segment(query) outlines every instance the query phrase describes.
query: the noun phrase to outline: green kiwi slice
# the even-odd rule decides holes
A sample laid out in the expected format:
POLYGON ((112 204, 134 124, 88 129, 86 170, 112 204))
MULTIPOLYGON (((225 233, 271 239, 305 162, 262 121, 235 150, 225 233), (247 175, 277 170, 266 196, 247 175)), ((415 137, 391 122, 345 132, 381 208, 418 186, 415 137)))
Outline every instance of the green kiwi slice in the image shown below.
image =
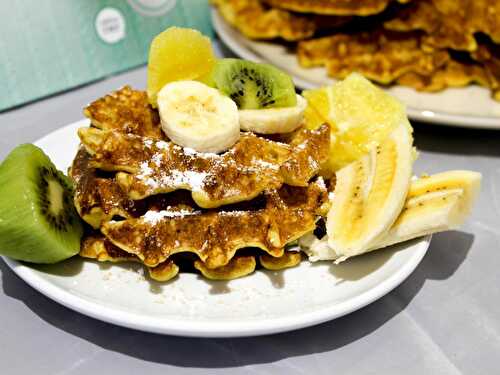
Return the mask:
POLYGON ((296 105, 296 96, 294 84, 290 76, 273 66, 266 64, 260 64, 249 61, 231 58, 217 60, 210 79, 206 79, 207 82, 211 82, 220 91, 235 101, 239 109, 260 109, 286 107, 291 107, 296 105))
POLYGON ((80 241, 83 231, 83 227, 74 207, 72 197, 72 190, 70 180, 61 172, 57 170, 46 154, 36 146, 29 144, 23 144, 13 150, 0 166, 0 254, 19 260, 36 263, 55 263, 79 253, 80 241))

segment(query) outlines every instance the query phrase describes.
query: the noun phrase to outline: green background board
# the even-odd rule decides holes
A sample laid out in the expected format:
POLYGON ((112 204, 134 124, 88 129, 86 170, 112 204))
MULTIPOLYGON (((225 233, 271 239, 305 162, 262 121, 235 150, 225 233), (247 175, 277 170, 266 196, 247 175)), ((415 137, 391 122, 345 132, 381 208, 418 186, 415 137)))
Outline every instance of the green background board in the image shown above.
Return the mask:
POLYGON ((2 20, 0 27, 0 111, 104 77, 146 63, 150 42, 155 35, 172 25, 192 27, 198 29, 208 36, 212 36, 208 2, 204 0, 20 0, 0 2, 0 13, 2 20))

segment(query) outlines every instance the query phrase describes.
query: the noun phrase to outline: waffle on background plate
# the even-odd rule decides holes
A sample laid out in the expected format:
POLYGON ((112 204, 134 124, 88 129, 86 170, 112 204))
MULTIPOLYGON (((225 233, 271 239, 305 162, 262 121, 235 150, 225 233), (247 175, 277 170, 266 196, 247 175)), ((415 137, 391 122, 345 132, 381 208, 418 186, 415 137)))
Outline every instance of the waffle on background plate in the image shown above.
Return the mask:
POLYGON ((273 140, 245 132, 231 149, 220 155, 201 153, 173 144, 161 133, 158 112, 149 105, 146 94, 127 86, 90 104, 84 111, 92 126, 79 129, 81 144, 70 169, 75 188, 74 203, 80 216, 89 226, 81 244, 80 256, 110 262, 134 261, 146 265, 151 278, 160 281, 170 280, 181 271, 195 271, 210 279, 232 279, 252 273, 259 266, 275 271, 297 265, 302 259, 301 252, 287 251, 287 246, 305 234, 314 230, 317 222, 329 209, 327 184, 318 174, 320 166, 329 157, 330 131, 327 124, 315 130, 300 129, 290 135, 273 140))
POLYGON ((210 0, 225 19, 249 38, 282 41, 295 45, 299 64, 305 68, 323 66, 332 78, 344 79, 350 72, 357 71, 374 81, 383 85, 397 84, 411 87, 420 91, 434 92, 450 87, 459 87, 474 83, 489 88, 494 99, 500 100, 500 0, 210 0))

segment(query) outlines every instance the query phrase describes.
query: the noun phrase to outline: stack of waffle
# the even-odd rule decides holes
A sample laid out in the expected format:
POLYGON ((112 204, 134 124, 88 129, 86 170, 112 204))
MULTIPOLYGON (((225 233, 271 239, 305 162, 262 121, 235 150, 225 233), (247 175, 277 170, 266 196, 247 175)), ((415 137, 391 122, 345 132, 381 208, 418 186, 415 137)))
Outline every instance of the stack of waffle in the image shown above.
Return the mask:
POLYGON ((248 37, 254 39, 279 39, 296 44, 298 60, 303 67, 324 66, 331 77, 344 78, 351 72, 356 71, 381 84, 398 84, 429 92, 476 83, 491 89, 493 98, 500 101, 500 0, 212 0, 224 18, 248 37))
POLYGON ((158 113, 148 103, 146 93, 125 87, 90 104, 83 113, 91 120, 91 126, 79 129, 81 145, 70 169, 75 188, 74 200, 78 213, 89 226, 87 233, 82 240, 80 255, 102 261, 136 261, 145 265, 153 279, 165 281, 175 277, 180 270, 192 270, 212 279, 231 279, 249 274, 258 266, 275 270, 297 265, 301 259, 300 253, 285 250, 287 246, 315 228, 317 220, 328 210, 328 188, 318 174, 319 167, 328 158, 330 131, 326 125, 316 130, 300 129, 293 134, 272 140, 249 133, 242 133, 239 141, 229 150, 222 154, 198 153, 170 142, 161 131, 158 113))

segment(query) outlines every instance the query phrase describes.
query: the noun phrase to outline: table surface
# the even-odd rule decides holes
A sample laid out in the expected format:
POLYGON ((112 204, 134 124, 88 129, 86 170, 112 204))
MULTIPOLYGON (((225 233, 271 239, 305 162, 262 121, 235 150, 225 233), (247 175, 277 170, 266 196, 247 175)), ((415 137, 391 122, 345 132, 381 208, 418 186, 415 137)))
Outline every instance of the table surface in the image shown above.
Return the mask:
MULTIPOLYGON (((257 374, 379 374, 497 374, 500 349, 500 132, 462 129, 414 123, 416 145, 421 153, 416 165, 416 173, 432 173, 452 169, 472 169, 483 173, 482 191, 472 216, 460 230, 435 235, 427 255, 412 275, 400 286, 378 301, 345 317, 307 329, 270 336, 235 339, 198 339, 173 337, 144 333, 101 322, 70 310, 41 295, 19 278, 0 260, 0 372, 8 375, 23 374, 200 374, 204 373, 257 374)), ((145 87, 146 68, 140 68, 59 95, 0 114, 0 161, 17 144, 33 141, 58 128, 82 118, 82 108, 91 101, 125 84, 140 88, 145 87)))

